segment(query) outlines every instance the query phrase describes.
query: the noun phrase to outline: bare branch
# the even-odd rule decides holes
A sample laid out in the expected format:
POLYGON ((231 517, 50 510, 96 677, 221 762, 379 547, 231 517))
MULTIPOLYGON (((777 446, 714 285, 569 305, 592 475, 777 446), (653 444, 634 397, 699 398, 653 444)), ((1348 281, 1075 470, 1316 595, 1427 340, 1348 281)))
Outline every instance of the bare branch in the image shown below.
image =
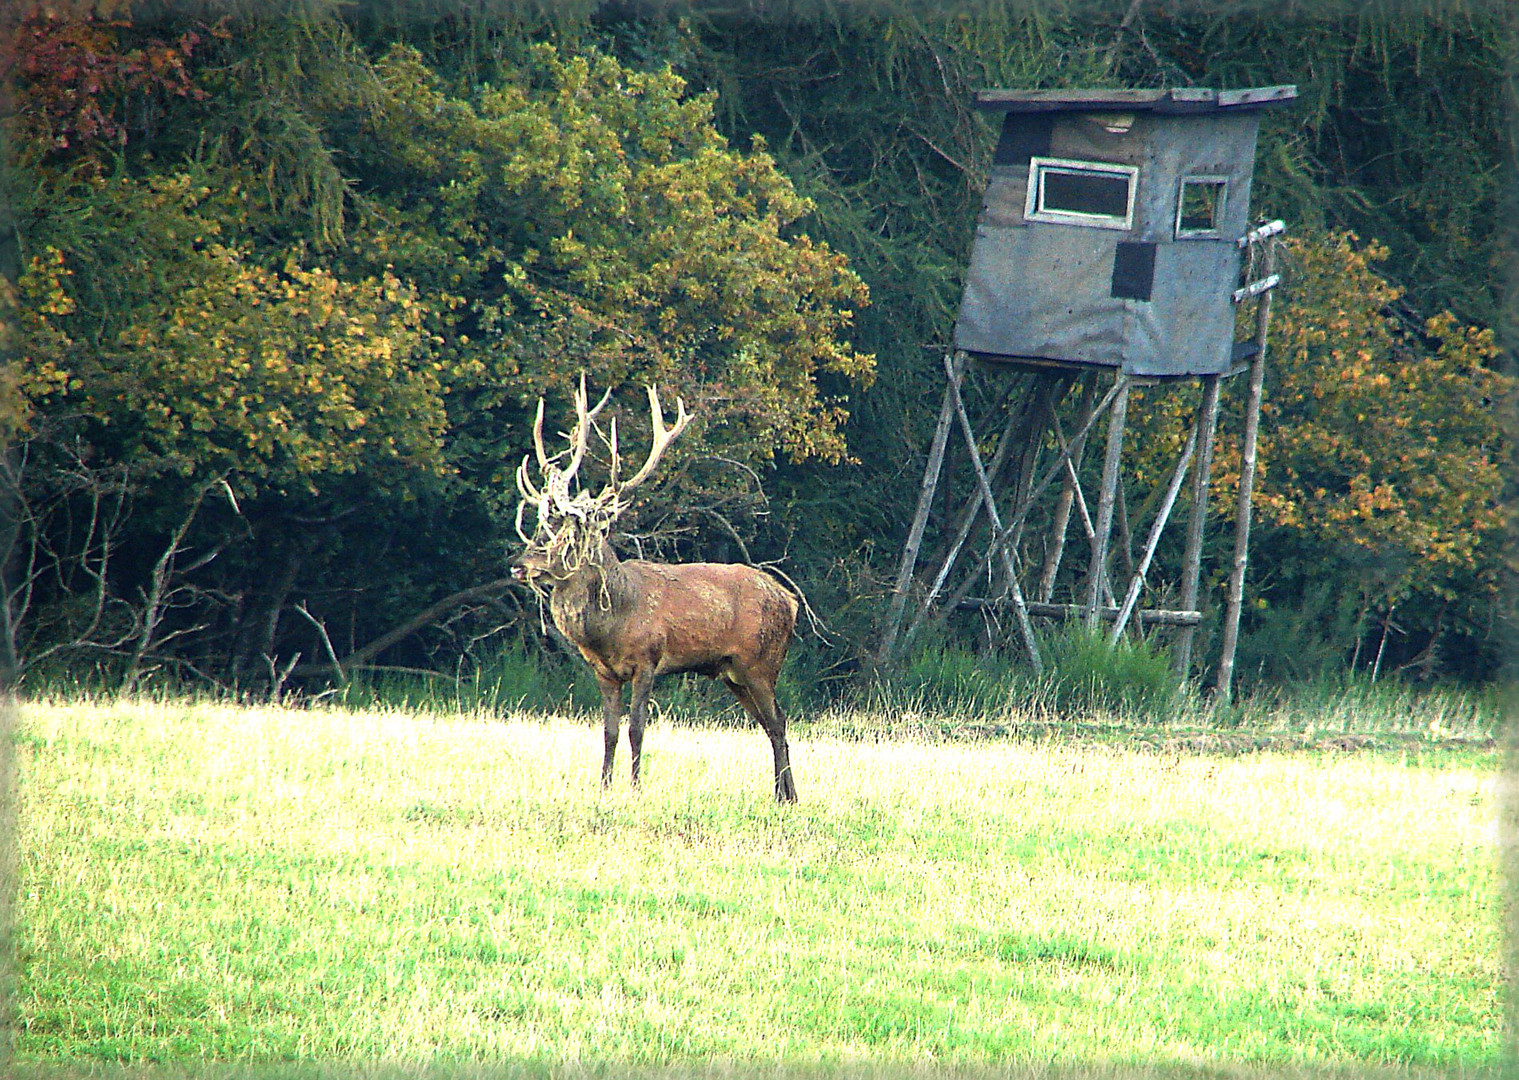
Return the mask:
POLYGON ((197 488, 188 510, 175 530, 153 568, 148 589, 142 593, 144 602, 140 617, 140 630, 137 644, 132 654, 122 681, 122 693, 130 693, 134 690, 140 675, 141 662, 153 644, 159 626, 168 607, 171 594, 170 584, 175 573, 175 564, 182 549, 183 541, 197 516, 206 495, 215 487, 225 481, 225 476, 197 488))
POLYGON ((277 671, 274 657, 267 653, 262 654, 269 671, 271 684, 269 695, 269 702, 276 704, 281 703, 283 698, 284 685, 300 660, 302 654, 298 651, 291 658, 285 666, 282 671, 277 671))
POLYGON ((803 590, 789 575, 779 569, 778 560, 758 564, 761 569, 779 579, 796 595, 814 633, 826 646, 832 646, 833 642, 827 635, 828 628, 815 611, 803 590))
POLYGON ((339 665, 346 673, 364 665, 375 656, 420 629, 431 624, 440 616, 463 604, 475 599, 486 597, 505 590, 512 584, 512 579, 507 577, 459 591, 441 599, 385 634, 349 654, 339 665))
POLYGON ((585 455, 589 433, 594 425, 594 421, 609 400, 611 392, 609 387, 594 409, 587 409, 588 397, 585 381, 585 375, 582 371, 579 384, 574 396, 574 403, 577 419, 570 436, 572 446, 570 463, 558 473, 563 479, 564 490, 560 493, 567 498, 569 483, 576 475, 585 455))
POLYGON ((730 521, 712 507, 696 507, 697 512, 719 524, 722 528, 738 547, 743 561, 746 565, 755 565, 745 542, 730 521))
POLYGON ((11 624, 8 631, 18 634, 31 605, 34 587, 45 573, 56 578, 59 589, 67 596, 76 594, 69 578, 76 572, 89 579, 92 596, 83 626, 65 632, 65 639, 25 656, 18 647, 15 674, 18 679, 39 663, 53 656, 85 649, 113 653, 134 636, 137 623, 112 640, 96 640, 108 608, 125 604, 109 596, 109 573, 117 535, 124 522, 130 487, 130 469, 123 467, 105 476, 87 467, 80 448, 64 446, 64 450, 72 459, 72 467, 62 472, 68 489, 55 492, 51 508, 40 511, 25 501, 20 475, 14 475, 17 495, 27 514, 29 532, 25 571, 4 598, 11 624), (66 506, 67 491, 87 493, 88 512, 84 535, 73 555, 54 549, 48 542, 41 515, 66 506), (107 513, 105 507, 111 497, 116 501, 107 513))
POLYGON ((346 685, 348 678, 341 662, 338 658, 334 648, 324 624, 312 615, 303 601, 294 605, 294 610, 308 620, 317 630, 324 648, 331 662, 333 670, 340 684, 346 685))

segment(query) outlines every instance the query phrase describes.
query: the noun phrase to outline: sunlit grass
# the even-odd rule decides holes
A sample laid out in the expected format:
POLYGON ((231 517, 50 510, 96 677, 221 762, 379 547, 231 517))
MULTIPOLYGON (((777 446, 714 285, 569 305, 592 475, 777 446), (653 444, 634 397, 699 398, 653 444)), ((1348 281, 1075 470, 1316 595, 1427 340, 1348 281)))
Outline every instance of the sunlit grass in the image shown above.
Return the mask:
POLYGON ((768 745, 759 731, 656 724, 646 740, 644 792, 627 791, 625 744, 613 792, 599 791, 600 732, 578 721, 141 703, 33 703, 19 733, 18 1060, 27 1061, 447 1060, 663 1063, 687 1061, 1227 1061, 1454 1065, 1493 1062, 1498 1050, 1500 963, 1494 753, 1431 764, 1383 753, 1177 754, 1074 741, 864 742, 799 731, 792 740, 802 804, 773 806, 768 745))

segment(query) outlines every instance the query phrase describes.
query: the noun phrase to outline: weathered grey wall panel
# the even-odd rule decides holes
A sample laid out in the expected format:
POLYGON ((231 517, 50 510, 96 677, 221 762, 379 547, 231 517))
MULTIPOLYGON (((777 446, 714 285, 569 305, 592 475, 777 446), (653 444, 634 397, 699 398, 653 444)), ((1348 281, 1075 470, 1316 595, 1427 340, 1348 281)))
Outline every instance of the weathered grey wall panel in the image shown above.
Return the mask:
POLYGON ((1100 230, 1032 223, 1013 227, 979 225, 956 333, 956 346, 974 353, 1118 366, 1123 356, 1123 302, 1109 297, 1113 247, 1112 236, 1100 230))

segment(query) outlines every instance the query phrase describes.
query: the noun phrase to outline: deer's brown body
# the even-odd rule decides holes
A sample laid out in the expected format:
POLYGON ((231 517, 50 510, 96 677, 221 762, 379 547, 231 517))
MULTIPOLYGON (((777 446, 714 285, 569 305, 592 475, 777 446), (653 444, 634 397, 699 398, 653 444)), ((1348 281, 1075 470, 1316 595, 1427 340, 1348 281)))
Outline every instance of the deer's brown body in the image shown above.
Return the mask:
MULTIPOLYGON (((596 674, 603 700, 604 733, 603 786, 611 782, 621 720, 623 687, 632 684, 628 731, 632 783, 639 784, 643 735, 653 680, 662 675, 693 671, 722 681, 770 738, 774 758, 776 799, 787 802, 797 799, 785 731, 787 721, 775 698, 775 684, 790 644, 798 607, 797 599, 769 574, 749 566, 711 563, 670 564, 618 559, 604 533, 621 509, 616 496, 649 474, 663 449, 685 425, 684 410, 674 429, 663 431, 657 396, 650 390, 657 442, 646 466, 624 486, 613 483, 595 500, 570 501, 567 488, 595 411, 586 412, 583 385, 577 400, 577 447, 568 470, 554 470, 540 448, 540 467, 550 476, 541 493, 518 471, 524 496, 538 507, 539 528, 512 570, 519 579, 550 590, 549 609, 556 626, 578 649, 596 674)), ((615 426, 610 442, 616 459, 615 426)))

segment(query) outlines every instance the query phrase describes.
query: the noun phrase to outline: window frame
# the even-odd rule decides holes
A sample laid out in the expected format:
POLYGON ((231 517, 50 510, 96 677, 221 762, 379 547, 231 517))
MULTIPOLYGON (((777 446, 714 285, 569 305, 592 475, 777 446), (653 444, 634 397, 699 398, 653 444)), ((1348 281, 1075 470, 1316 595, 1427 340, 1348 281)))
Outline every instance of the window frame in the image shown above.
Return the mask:
POLYGON ((1100 228, 1132 232, 1139 179, 1139 167, 1115 163, 1040 156, 1031 156, 1029 160, 1029 175, 1024 211, 1025 220, 1038 222, 1100 228), (1052 209, 1044 207, 1044 176, 1050 171, 1067 174, 1097 175, 1123 179, 1128 184, 1125 214, 1121 219, 1113 215, 1062 209, 1052 209))
POLYGON ((1178 240, 1203 239, 1218 239, 1223 237, 1223 223, 1229 196, 1229 176, 1216 174, 1185 174, 1180 179, 1177 191, 1174 237, 1178 240), (1185 206, 1185 197, 1188 184, 1207 185, 1216 185, 1220 190, 1215 213, 1215 225, 1207 229, 1184 229, 1182 223, 1185 206))

